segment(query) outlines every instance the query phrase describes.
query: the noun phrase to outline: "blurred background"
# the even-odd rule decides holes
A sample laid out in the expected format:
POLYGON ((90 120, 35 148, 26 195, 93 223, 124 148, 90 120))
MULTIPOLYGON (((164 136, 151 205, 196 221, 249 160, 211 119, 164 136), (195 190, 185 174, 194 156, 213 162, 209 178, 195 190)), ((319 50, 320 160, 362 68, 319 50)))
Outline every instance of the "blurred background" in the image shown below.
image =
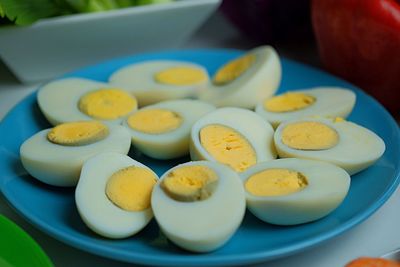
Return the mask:
POLYGON ((395 0, 311 0, 284 1, 274 0, 256 0, 252 1, 224 1, 220 9, 232 23, 248 38, 260 44, 265 43, 273 44, 283 55, 320 67, 357 85, 367 92, 372 95, 396 116, 398 117, 400 112, 400 58, 397 54, 400 50, 400 2, 395 0))

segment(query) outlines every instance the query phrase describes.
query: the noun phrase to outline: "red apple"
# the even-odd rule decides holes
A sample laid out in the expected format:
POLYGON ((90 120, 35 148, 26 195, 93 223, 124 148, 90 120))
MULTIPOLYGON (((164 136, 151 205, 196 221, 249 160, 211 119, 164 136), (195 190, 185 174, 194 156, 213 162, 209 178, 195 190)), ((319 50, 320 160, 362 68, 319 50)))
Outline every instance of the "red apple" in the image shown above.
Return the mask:
POLYGON ((352 82, 374 96, 394 114, 399 116, 400 110, 400 3, 395 0, 312 0, 312 21, 321 60, 328 70, 352 82))

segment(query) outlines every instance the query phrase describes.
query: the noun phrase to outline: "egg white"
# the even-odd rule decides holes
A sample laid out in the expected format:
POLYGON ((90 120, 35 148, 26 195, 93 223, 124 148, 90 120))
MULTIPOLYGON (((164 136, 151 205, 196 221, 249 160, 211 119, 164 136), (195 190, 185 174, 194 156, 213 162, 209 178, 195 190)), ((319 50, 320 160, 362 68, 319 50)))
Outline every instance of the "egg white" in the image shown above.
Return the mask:
MULTIPOLYGON (((52 125, 56 125, 67 122, 87 120, 92 120, 93 118, 79 110, 78 104, 81 97, 89 92, 100 89, 115 89, 116 87, 112 86, 109 84, 81 78, 65 78, 49 82, 39 89, 37 97, 38 104, 40 109, 46 118, 52 125)), ((123 118, 119 118, 114 120, 100 120, 103 122, 109 124, 119 124, 123 118)))
POLYGON ((187 155, 189 152, 189 144, 191 127, 199 118, 212 111, 216 108, 210 104, 197 100, 180 99, 182 100, 172 100, 160 102, 156 104, 150 105, 139 110, 158 109, 164 109, 172 111, 180 115, 183 120, 181 125, 178 128, 168 132, 157 134, 152 134, 146 133, 132 129, 127 123, 127 119, 123 121, 123 124, 130 133, 132 137, 132 144, 144 154, 153 158, 162 159, 169 159, 187 155))
POLYGON ((197 91, 202 89, 208 81, 208 74, 205 68, 200 65, 191 62, 167 60, 153 60, 133 64, 121 68, 116 71, 108 78, 111 85, 121 87, 126 89, 134 94, 138 100, 140 106, 144 106, 156 103, 162 101, 183 98, 195 97, 197 91), (154 79, 154 75, 161 71, 162 71, 174 67, 187 67, 199 69, 206 75, 207 79, 206 81, 197 83, 190 85, 174 85, 159 83, 154 79))
POLYGON ((329 214, 339 206, 347 195, 350 185, 350 176, 346 171, 332 164, 325 162, 291 158, 259 163, 251 167, 239 175, 242 179, 244 184, 250 176, 267 169, 276 168, 281 168, 299 172, 305 176, 309 184, 300 191, 291 194, 280 196, 256 196, 245 190, 247 204, 247 208, 257 217, 261 220, 272 224, 283 225, 294 225, 313 221, 321 218, 329 214))
POLYGON ((373 164, 382 156, 385 150, 385 142, 377 135, 368 129, 349 121, 334 122, 334 120, 325 118, 309 118, 311 119, 292 120, 281 123, 276 130, 274 137, 275 146, 278 153, 279 157, 283 158, 292 157, 325 161, 336 165, 346 170, 351 175, 361 171, 373 164), (322 123, 332 128, 338 133, 339 139, 338 143, 334 147, 324 150, 300 150, 291 148, 282 143, 281 139, 282 131, 288 124, 295 122, 302 122, 305 121, 313 121, 322 123))
POLYGON ((251 54, 255 55, 255 61, 247 70, 234 80, 224 85, 215 85, 210 83, 205 90, 199 91, 199 99, 209 102, 218 107, 230 106, 237 107, 248 108, 253 109, 259 101, 268 97, 274 94, 278 88, 281 80, 282 70, 279 56, 273 47, 269 46, 261 46, 249 51, 245 54, 251 54))
POLYGON ((254 150, 256 154, 257 162, 266 161, 277 158, 277 156, 273 140, 274 131, 271 125, 255 113, 246 109, 230 107, 224 107, 226 108, 221 108, 209 113, 198 120, 193 126, 191 131, 190 150, 190 155, 192 160, 203 160, 216 161, 206 150, 201 144, 199 136, 201 129, 210 124, 216 124, 226 126, 231 128, 242 135, 247 140, 254 150))
POLYGON ((246 205, 244 191, 241 181, 236 173, 228 167, 218 163, 206 161, 198 161, 196 162, 190 162, 179 165, 171 169, 164 174, 154 188, 151 201, 155 218, 164 234, 175 244, 185 249, 196 252, 208 252, 217 249, 226 243, 232 236, 240 225, 244 215, 246 205), (182 166, 192 166, 199 165, 206 166, 215 171, 219 179, 216 189, 210 197, 202 201, 190 202, 183 202, 177 201, 169 197, 160 186, 161 182, 171 171, 182 166))
POLYGON ((348 89, 336 87, 316 87, 316 88, 292 91, 298 93, 302 93, 314 97, 316 101, 309 106, 299 110, 284 112, 273 112, 269 111, 264 108, 264 101, 262 101, 257 105, 255 110, 257 114, 269 121, 275 128, 283 121, 303 118, 312 116, 335 117, 339 117, 346 118, 351 113, 356 101, 356 96, 354 92, 348 89))
MULTIPOLYGON (((131 166, 141 167, 151 170, 146 166, 139 162, 125 155, 116 153, 109 153, 105 152, 91 158, 84 163, 78 184, 75 193, 75 200, 78 211, 82 219, 90 229, 102 236, 110 238, 125 238, 135 234, 145 227, 153 217, 153 213, 151 207, 142 211, 126 211, 113 204, 108 198, 106 194, 106 187, 108 180, 113 174, 121 169, 131 166)), ((156 178, 159 177, 152 171, 156 178)))
POLYGON ((37 133, 25 141, 20 148, 20 155, 21 161, 24 167, 30 175, 43 182, 51 185, 60 186, 75 186, 78 181, 82 165, 89 158, 104 151, 117 152, 123 154, 127 154, 130 148, 131 140, 129 133, 124 127, 115 125, 116 126, 109 126, 109 134, 103 139, 90 144, 79 146, 65 146, 52 143, 47 138, 47 134, 52 129, 46 129, 37 133))

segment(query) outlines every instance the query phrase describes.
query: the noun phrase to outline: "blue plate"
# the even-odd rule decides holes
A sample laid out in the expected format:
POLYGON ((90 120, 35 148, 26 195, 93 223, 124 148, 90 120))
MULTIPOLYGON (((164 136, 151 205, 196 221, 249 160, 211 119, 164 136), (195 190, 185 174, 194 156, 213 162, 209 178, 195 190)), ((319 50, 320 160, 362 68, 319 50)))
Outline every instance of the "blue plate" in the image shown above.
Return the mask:
MULTIPOLYGON (((315 222, 291 227, 274 226, 264 223, 247 213, 241 226, 231 240, 223 247, 215 252, 204 254, 195 254, 184 251, 171 244, 161 233, 154 220, 139 234, 131 238, 116 241, 101 238, 87 229, 76 211, 74 199, 74 189, 57 188, 45 185, 30 177, 23 168, 19 159, 19 148, 22 142, 41 129, 50 127, 40 112, 36 103, 36 94, 32 94, 19 103, 4 119, 0 126, 0 139, 2 143, 0 147, 0 188, 5 197, 16 210, 30 222, 48 234, 64 242, 83 250, 114 259, 135 263, 155 265, 195 265, 199 266, 210 265, 231 265, 252 263, 285 256, 311 247, 340 234, 361 222, 376 211, 392 194, 400 181, 400 139, 399 128, 391 116, 373 99, 353 86, 339 79, 320 71, 286 59, 282 59, 283 69, 283 80, 280 88, 280 92, 290 89, 324 85, 352 87, 357 95, 357 103, 349 119, 372 130, 382 137, 388 146, 383 156, 375 165, 352 177, 351 187, 348 195, 340 207, 328 216, 315 222)), ((205 66, 212 75, 221 64, 243 53, 235 50, 199 50, 137 55, 112 61, 82 69, 67 75, 106 81, 111 73, 124 65, 150 59, 170 59, 191 61, 205 66)), ((179 162, 187 161, 188 157, 172 161, 156 161, 133 152, 129 155, 154 169, 159 175, 179 162)))

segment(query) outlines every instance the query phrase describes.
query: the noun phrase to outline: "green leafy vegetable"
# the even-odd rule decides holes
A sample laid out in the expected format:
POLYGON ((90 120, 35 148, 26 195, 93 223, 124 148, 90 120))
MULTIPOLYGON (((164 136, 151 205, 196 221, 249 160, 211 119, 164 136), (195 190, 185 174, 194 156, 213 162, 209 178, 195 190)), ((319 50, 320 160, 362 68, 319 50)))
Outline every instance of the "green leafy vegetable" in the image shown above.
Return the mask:
POLYGON ((4 11, 1 5, 1 2, 0 4, 0 17, 4 18, 3 17, 5 16, 4 11))
POLYGON ((0 0, 0 4, 2 11, 3 17, 7 17, 10 21, 14 21, 18 25, 27 25, 32 23, 42 18, 49 17, 57 15, 62 14, 65 10, 60 9, 56 2, 51 0, 35 0, 31 1, 21 0, 0 0))
POLYGON ((153 4, 166 3, 171 2, 171 0, 137 0, 137 5, 144 5, 153 4))
POLYGON ((0 18, 6 18, 17 25, 29 25, 40 19, 45 18, 76 13, 95 12, 104 11, 139 5, 171 2, 174 0, 0 0, 0 18))
POLYGON ((105 11, 118 8, 120 7, 112 0, 65 0, 68 4, 74 8, 77 12, 92 12, 105 11))

